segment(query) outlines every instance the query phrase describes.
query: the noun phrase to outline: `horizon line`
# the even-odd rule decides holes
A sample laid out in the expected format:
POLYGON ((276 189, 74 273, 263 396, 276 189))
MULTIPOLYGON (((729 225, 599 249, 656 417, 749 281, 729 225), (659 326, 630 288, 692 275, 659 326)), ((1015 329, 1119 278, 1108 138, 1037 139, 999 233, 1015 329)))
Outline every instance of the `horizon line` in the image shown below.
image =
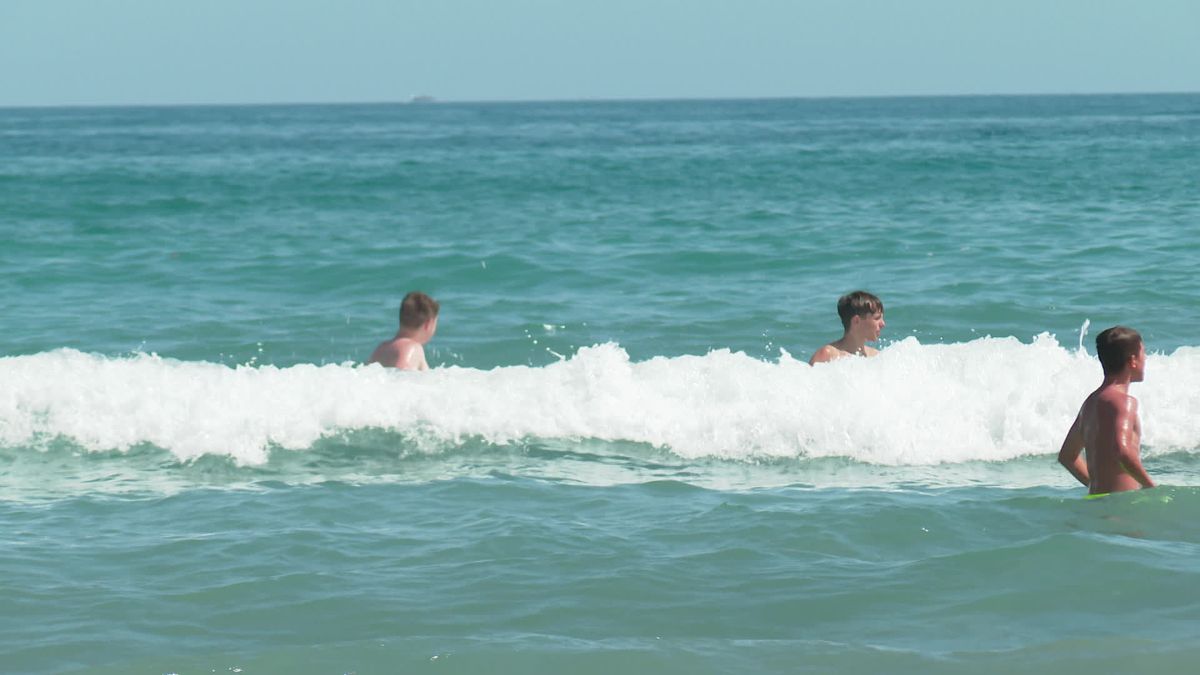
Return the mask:
POLYGON ((147 108, 253 107, 349 106, 396 105, 423 107, 433 105, 602 103, 648 103, 741 101, 817 101, 905 99, 1077 97, 1200 95, 1200 91, 1180 90, 1160 91, 1024 92, 913 94, 896 94, 755 96, 613 97, 500 99, 443 99, 422 94, 403 99, 318 101, 232 102, 95 103, 21 104, 0 104, 0 110, 27 109, 147 108))

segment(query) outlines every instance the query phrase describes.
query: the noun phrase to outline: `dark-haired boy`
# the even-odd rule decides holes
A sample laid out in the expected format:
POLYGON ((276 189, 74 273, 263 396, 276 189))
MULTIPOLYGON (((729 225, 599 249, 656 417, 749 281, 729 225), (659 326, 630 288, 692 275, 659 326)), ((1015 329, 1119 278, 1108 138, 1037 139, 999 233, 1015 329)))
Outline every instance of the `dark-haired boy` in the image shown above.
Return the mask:
POLYGON ((1115 326, 1101 332, 1096 339, 1097 354, 1104 372, 1104 379, 1100 387, 1086 398, 1060 449, 1058 461, 1094 495, 1154 487, 1140 460, 1140 440, 1141 432, 1137 402, 1128 392, 1130 383, 1144 380, 1145 352, 1141 335, 1135 330, 1122 326, 1115 326), (1086 447, 1086 462, 1079 456, 1086 447))
POLYGON ((380 344, 373 352, 367 363, 379 363, 386 367, 392 367, 408 370, 428 370, 423 346, 431 340, 436 331, 440 306, 433 298, 419 291, 414 291, 407 294, 401 302, 399 313, 399 329, 395 337, 380 344))
POLYGON ((885 324, 883 302, 873 294, 861 290, 844 295, 838 300, 837 310, 845 331, 842 338, 826 345, 816 351, 810 360, 810 365, 853 355, 874 356, 879 352, 875 349, 870 347, 866 343, 877 341, 885 324))

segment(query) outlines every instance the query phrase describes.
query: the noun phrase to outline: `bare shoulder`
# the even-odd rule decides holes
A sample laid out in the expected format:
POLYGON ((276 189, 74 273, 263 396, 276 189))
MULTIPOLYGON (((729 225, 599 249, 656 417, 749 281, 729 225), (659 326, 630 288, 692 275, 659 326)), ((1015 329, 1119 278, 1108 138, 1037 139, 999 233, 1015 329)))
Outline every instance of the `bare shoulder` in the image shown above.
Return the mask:
POLYGON ((827 344, 816 351, 809 361, 810 365, 831 361, 839 358, 844 355, 841 351, 832 344, 827 344))
POLYGON ((869 346, 864 346, 864 355, 868 357, 873 357, 879 354, 881 352, 877 349, 873 348, 869 346))
POLYGON ((1139 404, 1137 399, 1133 395, 1126 394, 1125 396, 1127 409, 1131 412, 1137 412, 1139 404))
POLYGON ((1138 405, 1136 398, 1124 391, 1113 388, 1110 388, 1097 392, 1093 395, 1097 408, 1106 412, 1136 412, 1138 405))
POLYGON ((406 370, 425 370, 427 367, 424 356, 424 350, 421 343, 408 338, 397 341, 397 367, 406 370))
POLYGON ((399 347, 396 340, 387 340, 378 345, 366 363, 378 363, 386 367, 397 367, 401 354, 399 347))

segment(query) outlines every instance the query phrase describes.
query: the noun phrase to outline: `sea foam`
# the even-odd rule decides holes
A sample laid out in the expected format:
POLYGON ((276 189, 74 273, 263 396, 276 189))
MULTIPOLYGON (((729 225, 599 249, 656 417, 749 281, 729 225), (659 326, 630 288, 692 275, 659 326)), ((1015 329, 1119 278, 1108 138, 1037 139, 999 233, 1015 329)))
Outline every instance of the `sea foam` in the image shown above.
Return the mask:
MULTIPOLYGON (((1014 338, 984 338, 967 343, 921 345, 914 337, 892 344, 875 359, 847 359, 811 367, 784 352, 771 363, 726 350, 633 362, 616 343, 588 347, 561 361, 544 367, 513 366, 484 370, 450 367, 417 374, 357 365, 237 366, 171 360, 152 355, 111 358, 67 349, 0 359, 0 444, 11 448, 37 445, 46 438, 65 438, 88 450, 124 449, 150 443, 187 460, 207 454, 227 455, 244 464, 264 463, 273 449, 303 451, 325 436, 358 429, 389 429, 434 452, 472 438, 500 445, 529 438, 558 439, 584 438, 652 444, 686 458, 709 457, 750 460, 781 457, 840 457, 883 465, 913 465, 982 460, 995 461, 1055 452, 1081 401, 1101 378, 1097 360, 1044 334, 1025 344, 1014 338)), ((1146 454, 1200 448, 1200 386, 1200 349, 1186 346, 1169 355, 1150 355, 1147 381, 1132 388, 1141 402, 1146 454)))

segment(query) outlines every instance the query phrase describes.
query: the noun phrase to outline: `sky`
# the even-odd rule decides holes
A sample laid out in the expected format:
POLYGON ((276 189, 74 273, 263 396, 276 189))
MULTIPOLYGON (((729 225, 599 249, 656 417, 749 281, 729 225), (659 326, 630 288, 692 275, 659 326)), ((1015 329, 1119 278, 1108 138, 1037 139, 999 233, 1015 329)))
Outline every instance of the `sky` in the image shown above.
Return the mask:
POLYGON ((454 101, 869 96, 1060 93, 1200 92, 1200 0, 420 0, 0 0, 0 106, 348 102, 405 101, 416 94, 454 101))

